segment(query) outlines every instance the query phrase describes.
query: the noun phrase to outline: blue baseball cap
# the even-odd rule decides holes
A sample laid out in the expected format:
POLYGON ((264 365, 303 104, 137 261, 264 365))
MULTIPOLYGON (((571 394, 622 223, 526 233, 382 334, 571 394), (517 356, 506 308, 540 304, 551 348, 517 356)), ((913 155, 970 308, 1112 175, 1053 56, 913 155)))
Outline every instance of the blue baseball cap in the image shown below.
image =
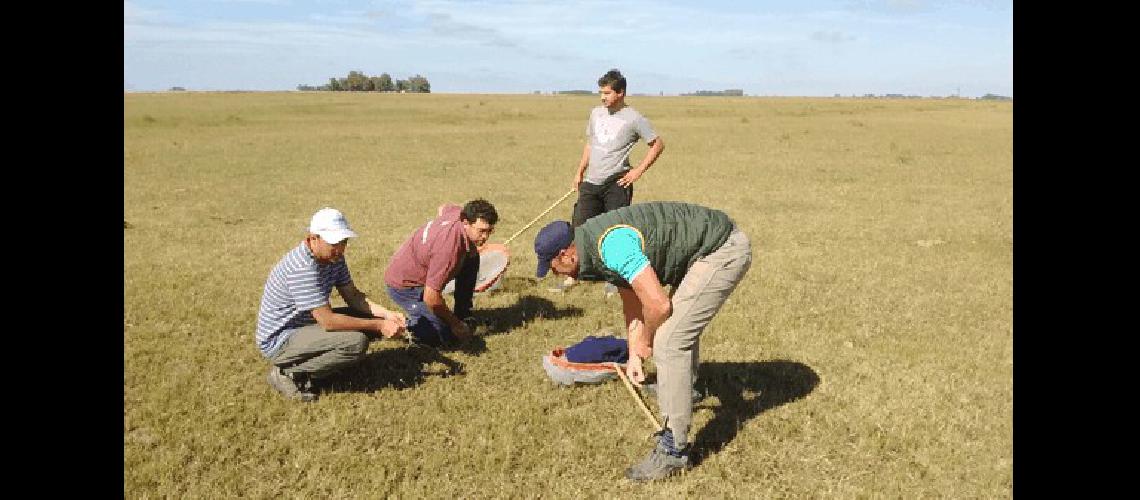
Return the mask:
POLYGON ((536 236, 534 247, 538 259, 536 276, 541 279, 549 272, 551 261, 561 250, 567 248, 573 241, 573 230, 569 222, 563 221, 554 221, 542 228, 536 236))

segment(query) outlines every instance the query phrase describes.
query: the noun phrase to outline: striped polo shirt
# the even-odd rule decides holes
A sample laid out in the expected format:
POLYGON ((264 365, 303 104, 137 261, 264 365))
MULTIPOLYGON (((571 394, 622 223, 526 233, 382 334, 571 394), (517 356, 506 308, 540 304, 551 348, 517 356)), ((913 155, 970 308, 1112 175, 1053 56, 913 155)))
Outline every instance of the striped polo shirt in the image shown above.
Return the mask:
POLYGON ((271 271, 265 285, 258 315, 256 342, 263 354, 268 357, 275 353, 287 339, 292 329, 316 323, 310 311, 328 304, 332 288, 351 283, 351 276, 344 256, 337 263, 320 264, 314 257, 304 240, 278 262, 271 271))

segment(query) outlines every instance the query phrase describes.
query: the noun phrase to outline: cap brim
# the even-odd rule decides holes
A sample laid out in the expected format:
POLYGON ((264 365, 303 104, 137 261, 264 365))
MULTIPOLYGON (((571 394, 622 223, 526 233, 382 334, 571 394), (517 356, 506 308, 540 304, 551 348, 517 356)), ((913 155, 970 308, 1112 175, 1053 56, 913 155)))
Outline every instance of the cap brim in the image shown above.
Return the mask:
POLYGON ((331 244, 337 244, 348 238, 358 237, 356 233, 350 230, 344 230, 342 231, 326 231, 318 234, 326 241, 331 244))
POLYGON ((536 275, 537 278, 542 278, 549 272, 550 268, 550 261, 539 258, 537 266, 536 275))

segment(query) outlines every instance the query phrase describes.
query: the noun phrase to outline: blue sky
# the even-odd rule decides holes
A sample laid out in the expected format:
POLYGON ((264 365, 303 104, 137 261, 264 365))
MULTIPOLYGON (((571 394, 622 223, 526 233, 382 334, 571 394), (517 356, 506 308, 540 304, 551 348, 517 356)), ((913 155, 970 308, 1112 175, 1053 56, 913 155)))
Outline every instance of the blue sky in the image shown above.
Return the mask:
POLYGON ((813 0, 791 1, 691 0, 559 0, 385 0, 363 1, 317 0, 124 0, 124 89, 130 91, 166 90, 176 85, 191 90, 294 90, 299 84, 322 85, 355 69, 373 77, 385 72, 399 80, 418 74, 427 78, 434 93, 523 93, 578 89, 596 91, 596 80, 610 68, 619 68, 629 81, 628 94, 675 94, 705 90, 742 89, 749 95, 816 96, 882 94, 977 97, 989 93, 1013 97, 1013 0, 813 0))

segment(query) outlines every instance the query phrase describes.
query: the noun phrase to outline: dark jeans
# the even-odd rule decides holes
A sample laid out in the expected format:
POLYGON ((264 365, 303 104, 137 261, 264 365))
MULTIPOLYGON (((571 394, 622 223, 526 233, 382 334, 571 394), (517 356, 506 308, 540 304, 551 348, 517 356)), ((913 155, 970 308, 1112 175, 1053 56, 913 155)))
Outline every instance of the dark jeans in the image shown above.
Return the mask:
POLYGON ((600 186, 583 181, 578 188, 579 196, 574 208, 572 225, 576 227, 593 217, 612 210, 631 205, 633 193, 633 185, 624 188, 617 185, 617 180, 626 174, 628 170, 612 175, 600 186))
MULTIPOLYGON (((423 300, 424 287, 397 287, 387 286, 388 296, 406 312, 407 329, 416 343, 437 346, 457 341, 449 326, 433 313, 423 300)), ((455 279, 454 302, 454 314, 461 319, 471 316, 472 302, 480 261, 477 257, 467 258, 455 279)))

